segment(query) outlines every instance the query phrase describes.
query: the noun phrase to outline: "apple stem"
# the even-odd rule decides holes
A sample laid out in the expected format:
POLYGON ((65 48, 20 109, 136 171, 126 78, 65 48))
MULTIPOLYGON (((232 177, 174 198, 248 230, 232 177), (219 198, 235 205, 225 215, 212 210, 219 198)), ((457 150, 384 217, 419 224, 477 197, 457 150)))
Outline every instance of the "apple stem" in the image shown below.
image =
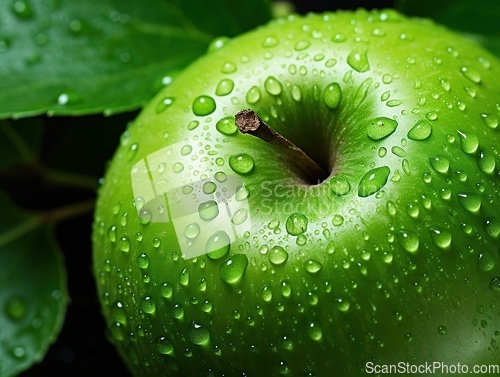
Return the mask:
POLYGON ((267 142, 281 150, 291 157, 293 161, 297 164, 299 168, 313 180, 318 180, 318 182, 328 175, 326 171, 303 151, 293 143, 271 128, 252 110, 242 110, 235 115, 236 124, 241 133, 249 134, 257 137, 267 142))

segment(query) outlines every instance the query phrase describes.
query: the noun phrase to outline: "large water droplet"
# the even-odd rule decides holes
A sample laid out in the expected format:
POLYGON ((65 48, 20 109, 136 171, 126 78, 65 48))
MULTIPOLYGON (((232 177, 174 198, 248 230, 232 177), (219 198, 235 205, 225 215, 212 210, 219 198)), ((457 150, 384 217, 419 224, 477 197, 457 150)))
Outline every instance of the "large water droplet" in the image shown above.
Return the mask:
POLYGON ((209 330, 205 327, 193 321, 189 329, 188 333, 188 337, 191 342, 196 345, 203 346, 209 344, 210 338, 210 334, 209 330))
POLYGON ((179 283, 184 286, 188 286, 189 285, 190 277, 190 273, 188 269, 186 268, 184 268, 181 272, 179 276, 179 283))
POLYGON ((124 236, 120 238, 117 245, 119 249, 120 250, 124 252, 129 252, 131 247, 131 244, 129 238, 126 236, 124 236))
POLYGON ((477 265, 479 270, 485 272, 490 271, 494 269, 496 265, 496 259, 494 255, 489 251, 487 250, 479 254, 478 261, 478 265, 477 265))
POLYGON ((234 172, 241 174, 248 174, 253 171, 254 165, 254 159, 249 155, 244 153, 242 154, 234 155, 229 157, 229 165, 234 172))
POLYGON ((270 302, 272 299, 272 292, 271 288, 267 285, 265 286, 264 286, 261 292, 261 296, 264 301, 266 302, 270 302))
POLYGON ((216 201, 210 200, 200 204, 198 208, 198 212, 201 219, 208 221, 213 219, 218 216, 219 212, 219 208, 216 201))
POLYGON ((491 290, 495 292, 500 293, 500 276, 496 276, 498 277, 494 277, 490 282, 489 287, 491 290))
POLYGON ((31 5, 28 1, 24 0, 16 0, 11 4, 11 9, 15 16, 26 19, 33 17, 33 10, 31 5))
POLYGON ((172 298, 173 292, 173 288, 172 284, 168 283, 169 282, 165 282, 161 284, 159 288, 159 292, 162 297, 166 299, 168 299, 172 298))
POLYGON ((487 174, 493 174, 495 170, 496 164, 495 158, 492 153, 491 155, 489 152, 482 150, 478 155, 478 165, 481 171, 487 174))
POLYGON ((399 123, 396 120, 385 117, 378 117, 373 119, 368 123, 367 128, 367 134, 369 138, 376 141, 385 138, 394 133, 399 123))
POLYGON ((279 42, 279 40, 277 37, 273 36, 268 36, 261 42, 262 47, 267 48, 276 46, 279 42))
POLYGON ((247 220, 248 216, 248 212, 246 208, 241 208, 234 212, 234 213, 231 219, 232 224, 237 225, 239 225, 243 223, 247 220))
POLYGON ((111 318, 116 322, 126 326, 127 323, 127 318, 123 304, 119 301, 115 301, 112 305, 110 309, 111 318))
POLYGON ((145 313, 150 314, 154 314, 156 311, 156 303, 154 299, 150 296, 145 296, 140 300, 139 305, 140 309, 145 313))
POLYGON ((479 146, 479 141, 477 136, 473 134, 459 130, 458 132, 460 140, 460 146, 463 152, 464 152, 468 154, 472 154, 476 152, 479 146))
POLYGON ((300 87, 296 85, 293 85, 291 89, 291 95, 293 99, 297 102, 300 102, 302 97, 302 95, 300 87))
POLYGON ((319 272, 322 268, 322 264, 319 262, 315 260, 310 259, 305 262, 304 266, 307 272, 314 274, 319 272))
POLYGON ((148 256, 144 253, 141 253, 141 254, 137 256, 136 261, 137 266, 142 269, 147 269, 149 266, 150 261, 148 256))
POLYGON ((345 177, 339 175, 335 175, 330 179, 329 184, 331 189, 336 195, 341 196, 345 195, 350 192, 351 186, 350 184, 345 177))
POLYGON ((236 284, 240 282, 245 272, 248 265, 248 257, 244 254, 235 254, 226 260, 220 265, 219 270, 219 275, 222 280, 227 283, 232 285, 236 284))
POLYGON ((233 80, 227 78, 222 80, 218 83, 218 84, 216 88, 215 94, 219 96, 225 96, 231 93, 234 88, 234 84, 233 80))
POLYGON ((458 199, 463 208, 470 212, 474 213, 478 212, 481 206, 481 198, 477 194, 469 193, 463 193, 458 195, 458 199))
POLYGON ((238 129, 235 123, 235 118, 233 117, 227 117, 220 119, 216 124, 216 129, 221 133, 225 135, 231 135, 235 133, 238 129))
POLYGON ((416 233, 412 231, 404 230, 403 231, 399 231, 397 234, 397 239, 400 245, 407 251, 411 253, 416 253, 419 247, 419 239, 416 233))
POLYGON ((431 135, 432 131, 432 126, 429 121, 425 120, 420 120, 410 129, 407 135, 409 139, 417 141, 419 141, 427 139, 431 135))
POLYGON ((309 336, 312 340, 320 342, 322 338, 322 330, 318 324, 313 322, 309 324, 308 333, 309 336))
POLYGON ((293 213, 287 218, 286 225, 286 229, 289 234, 293 236, 297 236, 304 233, 307 229, 308 224, 308 220, 306 216, 300 213, 293 213))
POLYGON ((440 156, 432 156, 434 157, 429 157, 429 160, 432 167, 435 171, 440 173, 445 174, 448 172, 450 165, 449 161, 446 157, 440 156))
POLYGON ((186 226, 184 230, 184 234, 187 238, 191 239, 195 239, 200 233, 200 227, 198 223, 191 223, 186 226))
POLYGON ((347 58, 347 62, 352 68, 358 72, 365 72, 369 70, 370 66, 367 54, 367 45, 363 43, 358 43, 353 49, 350 53, 347 58))
POLYGON ((386 165, 381 167, 375 168, 367 172, 362 178, 359 184, 358 189, 358 196, 363 197, 367 197, 374 194, 384 187, 387 182, 390 173, 390 169, 386 165))
POLYGON ((333 83, 326 87, 326 88, 323 95, 323 99, 326 106, 331 109, 337 109, 340 104, 342 97, 342 93, 340 85, 337 83, 333 83))
POLYGON ((267 92, 272 95, 276 96, 282 93, 282 86, 280 82, 274 77, 273 76, 269 76, 265 81, 264 83, 264 87, 267 92))
POLYGON ((435 245, 443 249, 447 249, 450 245, 452 240, 452 236, 450 232, 445 230, 433 229, 430 230, 432 240, 435 245))
POLYGON ((498 238, 500 235, 500 219, 498 218, 490 218, 492 219, 488 219, 485 223, 485 230, 488 235, 493 238, 498 238))
POLYGON ((165 355, 172 355, 174 352, 174 348, 172 343, 169 339, 164 336, 159 336, 155 341, 155 347, 158 353, 165 355))
POLYGON ((210 114, 214 112, 216 108, 216 104, 214 99, 212 97, 204 95, 202 95, 197 97, 194 101, 192 105, 192 110, 195 115, 200 116, 205 116, 210 114))
POLYGON ((481 77, 479 72, 473 68, 466 66, 465 66, 461 68, 460 71, 466 78, 475 83, 480 83, 481 81, 481 77))
POLYGON ((258 102, 260 100, 261 96, 261 92, 259 88, 255 86, 254 86, 250 88, 246 95, 246 100, 248 104, 254 104, 258 102))
POLYGON ((284 263, 288 258, 288 254, 284 248, 280 246, 276 245, 269 251, 268 256, 270 262, 275 265, 279 265, 284 263))
POLYGON ((481 115, 482 118, 484 123, 489 127, 493 129, 496 129, 498 126, 499 122, 498 117, 492 114, 486 114, 486 113, 481 115))
POLYGON ((216 260, 221 258, 225 256, 229 252, 230 246, 230 238, 225 231, 219 230, 210 237, 207 241, 205 247, 205 251, 210 259, 216 260))

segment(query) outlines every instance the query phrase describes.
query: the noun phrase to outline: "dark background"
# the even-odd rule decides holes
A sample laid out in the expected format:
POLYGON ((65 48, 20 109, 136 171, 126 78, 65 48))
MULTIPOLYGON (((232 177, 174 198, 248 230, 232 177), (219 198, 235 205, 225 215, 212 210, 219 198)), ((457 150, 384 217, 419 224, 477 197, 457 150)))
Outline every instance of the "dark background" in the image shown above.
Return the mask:
MULTIPOLYGON (((61 248, 65 255, 65 260, 68 276, 68 284, 71 301, 67 309, 67 314, 63 328, 57 340, 50 348, 44 360, 21 375, 21 377, 59 376, 78 377, 101 377, 112 375, 126 377, 130 375, 113 347, 106 339, 104 321, 101 315, 91 268, 91 245, 90 240, 92 216, 88 215, 60 223, 56 228, 56 235, 61 248)), ((81 127, 93 127, 100 122, 99 115, 77 118, 55 118, 47 120, 51 125, 46 129, 44 137, 45 142, 42 152, 42 159, 51 160, 58 158, 52 154, 51 145, 62 138, 69 137, 73 129, 81 127)), ((86 163, 93 164, 93 170, 101 173, 104 169, 103 162, 111 158, 120 135, 129 119, 135 116, 136 112, 115 116, 113 121, 106 120, 107 130, 99 129, 100 136, 117 142, 99 143, 108 145, 109 150, 92 151, 92 156, 85 155, 86 163)), ((296 0, 291 2, 295 4, 298 13, 316 12, 339 9, 374 8, 392 7, 395 1, 338 1, 296 0)), ((64 205, 65 198, 47 187, 47 195, 51 195, 50 205, 64 205)), ((76 140, 75 149, 80 145, 92 145, 91 138, 96 136, 90 129, 89 140, 76 140)), ((79 199, 92 198, 94 194, 86 192, 74 192, 79 199)))

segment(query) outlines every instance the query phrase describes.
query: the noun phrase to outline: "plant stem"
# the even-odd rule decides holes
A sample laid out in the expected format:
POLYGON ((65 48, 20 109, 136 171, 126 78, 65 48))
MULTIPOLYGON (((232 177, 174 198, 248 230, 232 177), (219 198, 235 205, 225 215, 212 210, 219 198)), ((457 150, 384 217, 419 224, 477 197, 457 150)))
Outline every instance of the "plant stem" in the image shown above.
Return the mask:
POLYGON ((247 133, 257 137, 269 143, 289 155, 298 166, 312 181, 322 179, 328 175, 326 171, 303 151, 290 141, 272 129, 252 110, 242 110, 236 114, 235 118, 238 129, 243 133, 247 133))
POLYGON ((98 181, 93 177, 80 174, 77 174, 48 167, 35 161, 35 162, 30 165, 33 170, 48 183, 54 185, 78 188, 87 190, 92 191, 96 191, 98 187, 98 181))
POLYGON ((68 206, 58 208, 47 211, 39 214, 39 217, 42 222, 57 222, 63 220, 80 215, 92 211, 95 206, 95 200, 88 200, 68 205, 68 206))

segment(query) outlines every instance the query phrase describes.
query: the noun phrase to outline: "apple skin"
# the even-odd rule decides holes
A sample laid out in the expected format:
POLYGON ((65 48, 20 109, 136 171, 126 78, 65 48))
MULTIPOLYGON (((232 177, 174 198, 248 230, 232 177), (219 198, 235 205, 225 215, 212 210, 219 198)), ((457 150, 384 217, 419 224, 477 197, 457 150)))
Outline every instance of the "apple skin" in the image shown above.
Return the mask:
MULTIPOLYGON (((164 89, 146 107, 125 132, 99 191, 93 235, 95 278, 110 337, 134 376, 362 376, 367 366, 402 362, 414 365, 436 362, 453 365, 497 364, 500 359, 499 162, 500 66, 495 56, 431 21, 406 18, 392 10, 372 11, 358 10, 276 20, 265 26, 231 40, 197 60, 164 89), (176 230, 174 218, 182 217, 167 207, 183 208, 179 188, 193 182, 212 182, 228 190, 245 187, 241 208, 248 211, 243 230, 213 249, 200 247, 223 225, 201 215, 211 209, 199 207, 200 243, 192 255, 187 250, 186 234, 176 230), (235 131, 234 114, 249 107, 273 128, 300 147, 331 174, 319 183, 297 168, 293 157, 255 137, 235 131), (154 185, 156 192, 143 196, 154 185)), ((196 187, 188 197, 200 200, 196 187)))

